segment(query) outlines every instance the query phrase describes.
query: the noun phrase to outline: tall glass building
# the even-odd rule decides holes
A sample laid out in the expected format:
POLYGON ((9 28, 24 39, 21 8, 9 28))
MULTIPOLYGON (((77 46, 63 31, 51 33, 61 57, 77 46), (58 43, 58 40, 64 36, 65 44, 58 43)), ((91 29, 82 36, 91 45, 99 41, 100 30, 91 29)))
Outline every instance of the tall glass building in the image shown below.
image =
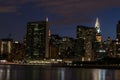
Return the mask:
POLYGON ((27 46, 26 51, 28 59, 29 58, 38 59, 48 57, 49 50, 48 45, 48 31, 49 33, 48 29, 49 31, 48 26, 48 22, 46 21, 39 21, 37 22, 29 22, 27 23, 27 27, 26 42, 26 48, 27 46))

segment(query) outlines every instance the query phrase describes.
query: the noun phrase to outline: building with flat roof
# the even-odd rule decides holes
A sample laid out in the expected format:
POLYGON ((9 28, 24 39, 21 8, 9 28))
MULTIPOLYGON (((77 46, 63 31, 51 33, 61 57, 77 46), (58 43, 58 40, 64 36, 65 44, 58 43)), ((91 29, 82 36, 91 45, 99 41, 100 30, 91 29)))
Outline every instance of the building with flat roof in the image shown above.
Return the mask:
POLYGON ((27 28, 26 43, 26 50, 27 56, 26 54, 27 57, 37 59, 42 58, 49 57, 49 39, 48 41, 49 35, 48 20, 44 21, 40 21, 34 22, 28 22, 27 24, 27 28))
POLYGON ((1 55, 0 56, 5 59, 8 58, 6 57, 12 53, 13 41, 13 40, 9 38, 4 38, 6 39, 1 39, 0 46, 0 53, 1 55))
POLYGON ((92 46, 94 46, 93 42, 95 41, 95 34, 96 36, 95 32, 95 28, 94 27, 90 27, 79 25, 81 26, 77 26, 77 30, 76 34, 77 32, 76 37, 76 53, 80 56, 85 57, 86 62, 87 61, 91 60, 89 61, 93 60, 94 56, 94 47, 92 46))
POLYGON ((118 21, 116 31, 116 36, 119 41, 120 41, 120 21, 118 21))

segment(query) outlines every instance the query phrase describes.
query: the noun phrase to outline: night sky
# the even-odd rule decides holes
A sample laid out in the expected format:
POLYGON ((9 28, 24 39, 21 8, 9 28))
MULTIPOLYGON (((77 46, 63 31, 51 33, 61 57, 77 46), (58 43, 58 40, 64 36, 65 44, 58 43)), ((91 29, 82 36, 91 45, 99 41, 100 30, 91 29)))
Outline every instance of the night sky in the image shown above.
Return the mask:
POLYGON ((76 26, 79 25, 89 26, 94 27, 95 21, 97 17, 99 18, 101 30, 102 35, 104 40, 109 36, 113 39, 117 38, 116 37, 116 25, 120 19, 120 0, 0 0, 0 39, 3 38, 7 38, 10 33, 11 33, 13 39, 16 40, 22 41, 23 37, 26 34, 27 22, 32 21, 38 21, 45 20, 46 16, 49 18, 50 25, 50 29, 52 34, 58 34, 61 36, 65 36, 76 37, 76 26))

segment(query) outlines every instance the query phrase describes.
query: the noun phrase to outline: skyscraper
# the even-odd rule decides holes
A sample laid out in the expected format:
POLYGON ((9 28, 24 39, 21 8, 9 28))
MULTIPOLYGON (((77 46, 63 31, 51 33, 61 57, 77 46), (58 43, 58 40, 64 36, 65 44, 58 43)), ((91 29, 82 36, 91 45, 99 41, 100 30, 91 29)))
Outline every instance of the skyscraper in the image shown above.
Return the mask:
POLYGON ((26 48, 27 53, 27 57, 34 58, 34 59, 38 59, 42 58, 49 57, 49 50, 48 37, 49 33, 48 35, 49 31, 48 24, 48 18, 46 18, 46 21, 42 21, 32 22, 28 22, 27 25, 27 30, 26 41, 27 45, 26 43, 27 49, 26 48))
POLYGON ((120 21, 118 21, 116 31, 117 42, 116 47, 116 52, 117 56, 119 56, 120 58, 120 21))
POLYGON ((100 27, 100 23, 98 18, 96 18, 95 24, 94 28, 95 26, 96 32, 96 39, 94 44, 95 50, 95 56, 96 54, 95 58, 98 59, 99 57, 99 59, 105 56, 105 52, 106 52, 104 48, 103 47, 102 37, 100 27))
POLYGON ((120 21, 118 21, 116 31, 117 36, 116 34, 116 36, 119 41, 120 41, 120 21))
POLYGON ((95 26, 96 32, 96 41, 98 42, 102 42, 102 38, 101 33, 99 20, 100 19, 96 18, 95 26))
POLYGON ((79 53, 87 59, 84 60, 92 60, 94 56, 94 52, 93 45, 94 47, 93 43, 95 40, 95 28, 83 26, 77 26, 77 37, 76 46, 77 48, 76 49, 77 53, 79 53))

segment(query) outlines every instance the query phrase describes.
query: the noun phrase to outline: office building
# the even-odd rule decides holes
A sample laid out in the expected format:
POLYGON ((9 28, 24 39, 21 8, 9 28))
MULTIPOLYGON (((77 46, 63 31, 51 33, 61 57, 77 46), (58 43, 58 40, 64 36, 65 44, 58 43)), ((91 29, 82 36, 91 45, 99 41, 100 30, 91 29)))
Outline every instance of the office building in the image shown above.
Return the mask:
POLYGON ((68 37, 64 36, 66 37, 61 37, 59 48, 59 53, 61 56, 61 58, 73 58, 74 56, 74 39, 70 37, 68 37))
POLYGON ((120 41, 120 21, 118 21, 116 31, 116 36, 119 41, 120 41))
POLYGON ((25 45, 24 44, 19 42, 20 41, 14 41, 13 44, 12 50, 12 54, 9 58, 10 61, 14 61, 12 60, 16 61, 14 60, 19 61, 24 61, 25 55, 25 45))
POLYGON ((42 21, 32 22, 28 22, 27 25, 27 31, 26 40, 26 44, 27 50, 26 48, 27 54, 27 58, 34 58, 35 59, 46 58, 44 57, 48 58, 49 56, 49 39, 48 41, 49 35, 49 29, 48 24, 48 20, 46 17, 46 21, 42 21))
POLYGON ((90 61, 94 59, 94 44, 93 44, 95 40, 95 34, 96 36, 95 32, 95 28, 94 27, 90 27, 79 25, 81 26, 77 26, 77 30, 76 39, 77 37, 76 41, 76 45, 74 46, 76 46, 76 50, 75 50, 78 56, 80 56, 84 57, 86 61, 90 61))
POLYGON ((95 49, 95 58, 98 59, 103 58, 104 57, 106 53, 104 52, 106 52, 104 46, 102 45, 104 45, 102 41, 102 36, 100 28, 100 23, 98 18, 96 18, 95 26, 94 26, 96 30, 96 34, 95 32, 96 36, 96 39, 94 44, 95 46, 94 45, 95 49))
POLYGON ((49 43, 50 50, 49 54, 50 52, 50 58, 54 59, 59 58, 59 51, 60 41, 61 37, 60 36, 56 34, 52 34, 50 40, 50 45, 49 43))
POLYGON ((0 54, 2 55, 0 55, 3 59, 7 59, 10 54, 12 53, 13 41, 13 40, 9 38, 4 38, 6 39, 1 39, 0 48, 0 54))

